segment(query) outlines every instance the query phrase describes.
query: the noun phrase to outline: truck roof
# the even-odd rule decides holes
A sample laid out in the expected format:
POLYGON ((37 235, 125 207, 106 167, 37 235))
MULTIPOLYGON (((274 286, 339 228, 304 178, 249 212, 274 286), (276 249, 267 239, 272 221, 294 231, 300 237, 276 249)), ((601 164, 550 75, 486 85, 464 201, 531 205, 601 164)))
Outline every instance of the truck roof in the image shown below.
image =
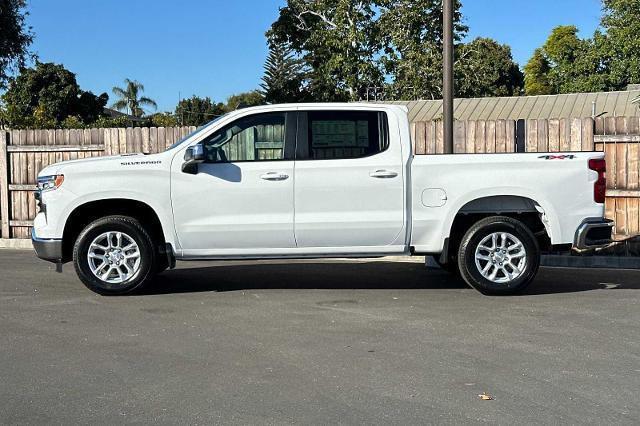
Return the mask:
POLYGON ((405 112, 408 112, 408 108, 404 105, 400 105, 387 103, 352 102, 351 102, 320 102, 316 103, 295 103, 273 104, 256 106, 244 108, 240 108, 243 110, 263 110, 284 109, 307 108, 323 108, 330 109, 334 108, 339 109, 360 108, 375 109, 385 108, 386 109, 400 109, 405 112))

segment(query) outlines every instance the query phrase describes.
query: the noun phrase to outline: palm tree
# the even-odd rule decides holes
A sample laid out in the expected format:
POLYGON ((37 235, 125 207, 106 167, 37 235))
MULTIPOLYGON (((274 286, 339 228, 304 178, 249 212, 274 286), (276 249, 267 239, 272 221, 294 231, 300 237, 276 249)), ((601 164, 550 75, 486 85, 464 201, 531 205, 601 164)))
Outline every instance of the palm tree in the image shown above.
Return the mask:
POLYGON ((144 85, 135 80, 125 79, 125 87, 113 87, 112 91, 119 99, 112 104, 112 108, 120 111, 125 110, 131 115, 137 117, 141 117, 144 113, 143 106, 148 106, 157 109, 157 105, 155 101, 147 97, 139 96, 144 90, 144 85))

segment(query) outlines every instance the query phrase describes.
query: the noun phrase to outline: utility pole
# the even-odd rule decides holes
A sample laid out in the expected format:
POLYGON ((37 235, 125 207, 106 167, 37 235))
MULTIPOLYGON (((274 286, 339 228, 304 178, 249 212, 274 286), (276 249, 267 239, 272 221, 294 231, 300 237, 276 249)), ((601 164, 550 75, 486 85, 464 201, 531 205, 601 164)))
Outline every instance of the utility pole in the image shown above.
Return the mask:
POLYGON ((184 108, 182 104, 181 106, 181 93, 179 90, 179 98, 178 107, 180 111, 180 118, 181 126, 184 127, 184 108))
POLYGON ((454 59, 453 38, 454 6, 454 0, 443 0, 443 105, 444 145, 444 154, 453 154, 454 114, 454 76, 453 69, 454 59))

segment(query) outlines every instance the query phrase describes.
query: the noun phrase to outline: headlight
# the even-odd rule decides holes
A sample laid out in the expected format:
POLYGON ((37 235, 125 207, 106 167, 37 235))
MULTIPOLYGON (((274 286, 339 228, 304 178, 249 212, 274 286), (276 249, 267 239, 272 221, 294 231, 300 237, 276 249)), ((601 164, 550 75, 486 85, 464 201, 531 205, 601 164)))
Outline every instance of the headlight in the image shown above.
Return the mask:
POLYGON ((38 177, 38 182, 37 186, 39 191, 45 191, 49 190, 56 189, 61 186, 64 180, 64 175, 53 175, 47 176, 38 177))

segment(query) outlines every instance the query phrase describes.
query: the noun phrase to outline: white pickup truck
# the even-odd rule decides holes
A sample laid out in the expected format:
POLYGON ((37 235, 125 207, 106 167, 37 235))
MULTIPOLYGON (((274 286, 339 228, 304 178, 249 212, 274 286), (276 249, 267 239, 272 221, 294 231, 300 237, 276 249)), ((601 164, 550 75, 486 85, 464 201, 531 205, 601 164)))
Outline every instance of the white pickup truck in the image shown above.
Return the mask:
POLYGON ((610 243, 612 224, 603 218, 605 187, 605 163, 601 152, 413 156, 407 109, 396 105, 350 104, 272 105, 236 110, 206 125, 162 153, 126 155, 63 162, 46 167, 38 176, 39 212, 34 222, 32 240, 38 256, 60 265, 73 260, 78 276, 87 287, 101 294, 122 294, 134 291, 179 260, 347 257, 375 257, 391 255, 432 255, 446 269, 460 274, 469 285, 487 294, 510 294, 521 290, 535 278, 542 251, 576 248, 581 250, 610 243))

